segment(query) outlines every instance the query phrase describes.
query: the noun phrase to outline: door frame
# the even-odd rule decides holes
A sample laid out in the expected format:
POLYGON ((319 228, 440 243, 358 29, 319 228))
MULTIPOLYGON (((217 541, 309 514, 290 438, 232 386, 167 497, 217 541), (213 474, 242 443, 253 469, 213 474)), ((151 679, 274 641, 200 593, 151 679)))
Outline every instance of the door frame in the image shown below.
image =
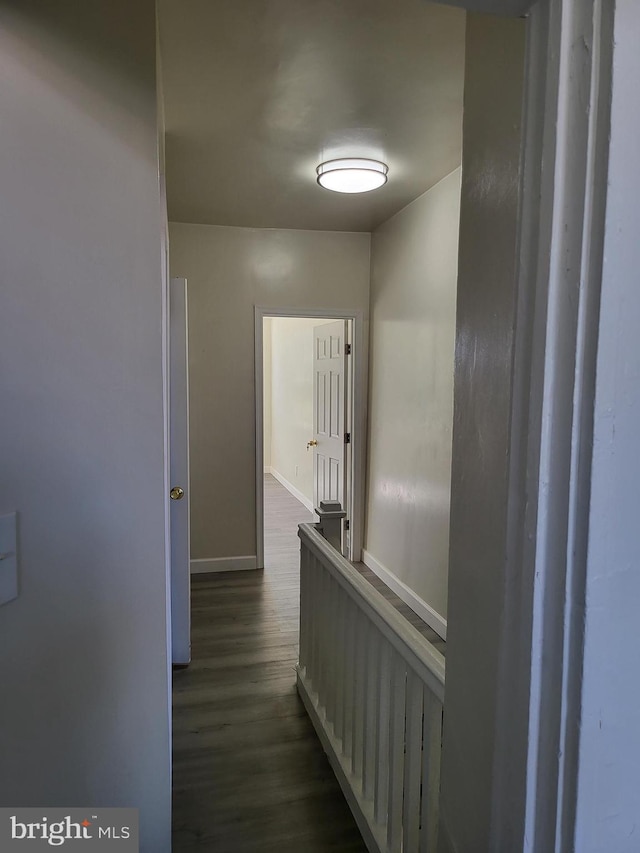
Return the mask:
POLYGON ((541 0, 529 4, 522 153, 515 353, 511 407, 511 459, 506 567, 505 612, 518 617, 503 620, 498 708, 501 720, 518 719, 517 727, 496 726, 494 824, 505 832, 508 809, 513 810, 513 792, 520 787, 522 823, 513 836, 500 838, 505 848, 524 838, 523 850, 556 850, 570 847, 577 799, 577 751, 582 673, 582 623, 571 615, 584 596, 586 583, 586 539, 589 530, 590 472, 588 450, 593 440, 593 410, 608 170, 610 105, 606 96, 611 87, 613 5, 599 0, 541 0), (526 777, 513 779, 514 755, 524 759, 526 777), (588 47, 584 54, 574 48, 579 43, 588 47))
POLYGON ((170 499, 170 505, 171 615, 172 664, 186 667, 191 661, 190 519, 189 420, 188 335, 188 287, 186 277, 171 277, 169 285, 169 468, 171 475, 169 487, 179 486, 184 488, 184 497, 177 503, 170 499), (186 551, 186 567, 183 561, 186 551))
POLYGON ((350 470, 351 484, 350 505, 347 509, 350 521, 350 538, 349 559, 358 563, 361 559, 364 535, 367 408, 368 400, 368 327, 365 311, 314 307, 260 306, 256 305, 254 342, 255 352, 255 449, 256 471, 255 487, 256 493, 256 547, 257 569, 264 569, 264 451, 263 322, 266 317, 289 317, 346 320, 352 321, 351 362, 352 392, 349 411, 351 426, 351 457, 350 470))
MULTIPOLYGON (((591 478, 589 451, 593 442, 593 417, 609 157, 610 96, 612 84, 614 4, 601 0, 439 0, 445 4, 499 16, 527 16, 527 24, 518 231, 514 357, 511 394, 508 517, 502 587, 496 590, 502 601, 500 657, 497 682, 490 821, 493 849, 558 851, 570 848, 576 819, 584 621, 576 616, 585 600, 591 478)), ((465 676, 452 670, 448 662, 447 683, 465 676)), ((440 824, 447 838, 446 820, 440 824)))

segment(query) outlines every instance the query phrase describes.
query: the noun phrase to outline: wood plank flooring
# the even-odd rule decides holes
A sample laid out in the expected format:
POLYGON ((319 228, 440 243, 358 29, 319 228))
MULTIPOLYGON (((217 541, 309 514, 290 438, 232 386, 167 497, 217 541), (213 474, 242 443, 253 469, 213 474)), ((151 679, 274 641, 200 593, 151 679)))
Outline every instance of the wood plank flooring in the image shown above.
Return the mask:
POLYGON ((192 585, 192 665, 174 673, 174 780, 174 853, 323 853, 366 853, 365 847, 320 744, 295 689, 295 666, 298 650, 299 586, 299 545, 297 523, 312 520, 311 514, 270 475, 265 481, 265 571, 193 576, 192 585))
MULTIPOLYGON (((313 516, 270 475, 265 476, 265 570, 202 575, 192 577, 192 662, 189 668, 174 672, 173 785, 174 853, 367 853, 363 842, 295 688, 295 665, 298 654, 299 586, 298 523, 313 521, 313 516)), ((355 566, 405 616, 444 653, 446 644, 362 563, 355 566)))

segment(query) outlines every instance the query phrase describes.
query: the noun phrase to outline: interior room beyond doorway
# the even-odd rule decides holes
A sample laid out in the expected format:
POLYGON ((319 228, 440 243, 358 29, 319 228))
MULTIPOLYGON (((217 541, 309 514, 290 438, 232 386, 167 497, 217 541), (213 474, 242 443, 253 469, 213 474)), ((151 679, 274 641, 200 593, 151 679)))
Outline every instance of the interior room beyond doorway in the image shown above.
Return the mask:
POLYGON ((293 507, 300 505, 300 521, 309 520, 320 499, 339 499, 345 507, 349 503, 348 462, 344 439, 348 419, 349 370, 346 364, 347 338, 350 334, 348 321, 320 317, 268 316, 263 318, 263 408, 264 530, 267 541, 280 534, 272 526, 280 527, 278 505, 286 505, 286 514, 289 518, 293 507))
POLYGON ((273 476, 310 511, 314 510, 313 455, 309 443, 313 437, 313 338, 314 328, 334 321, 323 318, 292 317, 264 317, 264 352, 263 366, 264 374, 264 472, 273 476))

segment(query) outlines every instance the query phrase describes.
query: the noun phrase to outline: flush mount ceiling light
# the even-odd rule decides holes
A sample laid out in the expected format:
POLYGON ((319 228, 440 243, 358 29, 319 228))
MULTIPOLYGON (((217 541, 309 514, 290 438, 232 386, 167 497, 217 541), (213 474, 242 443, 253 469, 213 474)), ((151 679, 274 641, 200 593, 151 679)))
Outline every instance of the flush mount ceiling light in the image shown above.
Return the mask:
POLYGON ((367 192, 381 187, 387 182, 388 166, 382 162, 374 160, 361 158, 345 158, 328 161, 319 165, 316 170, 318 184, 329 190, 345 193, 360 193, 367 192))

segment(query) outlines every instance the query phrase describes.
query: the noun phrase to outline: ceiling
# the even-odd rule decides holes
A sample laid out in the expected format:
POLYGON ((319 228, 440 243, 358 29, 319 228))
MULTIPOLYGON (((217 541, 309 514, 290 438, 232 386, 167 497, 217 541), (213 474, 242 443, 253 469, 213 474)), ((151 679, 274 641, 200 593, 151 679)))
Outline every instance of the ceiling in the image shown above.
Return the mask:
POLYGON ((465 15, 460 10, 415 0, 158 0, 166 130, 166 166, 169 218, 173 221, 239 226, 354 231, 370 231, 460 165, 461 139, 465 15), (389 182, 380 190, 355 196, 333 193, 316 185, 315 168, 320 162, 340 156, 379 158, 389 165, 389 182))

